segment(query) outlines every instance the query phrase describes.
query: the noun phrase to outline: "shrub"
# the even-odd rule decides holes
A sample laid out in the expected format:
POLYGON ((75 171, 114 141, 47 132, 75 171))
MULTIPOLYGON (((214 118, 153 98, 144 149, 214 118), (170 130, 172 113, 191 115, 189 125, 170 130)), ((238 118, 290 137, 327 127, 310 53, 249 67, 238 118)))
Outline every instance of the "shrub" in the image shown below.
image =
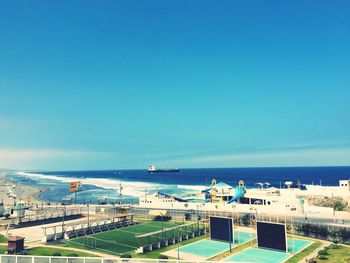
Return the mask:
POLYGON ((302 233, 306 236, 309 236, 312 231, 312 227, 311 224, 305 223, 307 224, 301 224, 303 225, 299 226, 296 227, 296 231, 297 231, 304 232, 302 233))
POLYGON ((328 247, 331 249, 339 249, 339 245, 333 244, 332 244, 328 247))
POLYGON ((62 256, 60 252, 57 251, 53 253, 52 256, 58 256, 56 257, 62 256))
POLYGON ((332 249, 339 249, 340 245, 339 247, 339 240, 334 240, 332 245, 329 247, 332 249))
POLYGON ((329 259, 325 256, 323 254, 322 256, 321 254, 318 258, 318 259, 323 260, 329 259))
POLYGON ((243 225, 248 226, 250 224, 250 220, 249 216, 243 216, 240 220, 243 225))
POLYGON ((191 220, 191 216, 192 217, 190 213, 186 213, 185 216, 185 220, 187 221, 191 220))
POLYGON ((348 242, 350 238, 350 231, 347 231, 349 230, 342 228, 344 229, 339 230, 338 235, 339 233, 339 235, 342 239, 344 242, 348 242))
POLYGON ((348 204, 343 201, 339 200, 337 201, 335 201, 334 204, 334 210, 337 211, 343 211, 346 207, 347 205, 348 204))
POLYGON ((131 258, 131 254, 125 254, 121 257, 124 258, 131 258))
POLYGON ((329 254, 326 249, 324 249, 319 251, 318 250, 318 255, 323 256, 325 256, 329 254))
POLYGON ((329 232, 327 227, 323 226, 318 226, 317 230, 316 228, 316 233, 320 236, 324 238, 328 236, 329 232))
POLYGON ((163 222, 171 220, 171 216, 156 216, 154 219, 154 221, 165 221, 163 222))

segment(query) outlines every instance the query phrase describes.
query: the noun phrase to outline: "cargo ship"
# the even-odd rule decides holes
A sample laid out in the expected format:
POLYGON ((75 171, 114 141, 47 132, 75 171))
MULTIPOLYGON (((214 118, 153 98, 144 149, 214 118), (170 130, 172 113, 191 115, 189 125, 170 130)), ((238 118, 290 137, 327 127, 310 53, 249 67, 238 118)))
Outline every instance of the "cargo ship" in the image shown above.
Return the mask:
POLYGON ((161 172, 178 172, 181 170, 177 168, 165 169, 157 169, 155 166, 151 165, 148 168, 148 172, 152 173, 161 172))

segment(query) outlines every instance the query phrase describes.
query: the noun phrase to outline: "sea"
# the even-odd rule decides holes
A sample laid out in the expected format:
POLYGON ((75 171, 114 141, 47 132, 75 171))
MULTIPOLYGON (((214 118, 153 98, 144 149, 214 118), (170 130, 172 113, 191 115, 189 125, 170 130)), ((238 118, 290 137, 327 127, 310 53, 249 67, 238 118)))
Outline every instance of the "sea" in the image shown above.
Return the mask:
POLYGON ((140 197, 159 191, 170 195, 181 196, 196 193, 207 188, 214 178, 217 182, 221 181, 231 185, 236 186, 240 180, 244 181, 247 188, 251 188, 258 187, 256 183, 268 183, 272 186, 280 188, 285 186, 285 181, 292 181, 294 185, 303 184, 308 184, 334 186, 338 185, 340 179, 350 179, 350 167, 291 167, 269 168, 217 168, 195 169, 182 169, 178 172, 162 173, 149 173, 146 169, 138 170, 110 170, 88 171, 42 171, 38 172, 32 171, 23 171, 13 172, 11 177, 20 183, 34 186, 45 187, 46 191, 42 191, 41 198, 49 202, 61 202, 63 198, 67 197, 76 198, 77 203, 96 203, 98 199, 108 198, 109 202, 137 203, 140 197), (69 183, 74 181, 81 181, 83 190, 75 195, 69 192, 69 183))

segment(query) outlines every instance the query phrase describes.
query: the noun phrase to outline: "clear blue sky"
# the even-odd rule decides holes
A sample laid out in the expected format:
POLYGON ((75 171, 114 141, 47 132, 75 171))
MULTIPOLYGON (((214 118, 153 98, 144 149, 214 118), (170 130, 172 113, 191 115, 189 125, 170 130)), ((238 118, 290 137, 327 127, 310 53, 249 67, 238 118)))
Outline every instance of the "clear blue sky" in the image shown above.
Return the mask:
POLYGON ((182 0, 159 1, 109 0, 100 1, 2 0, 0 4, 0 167, 24 169, 105 169, 144 168, 151 163, 163 167, 219 167, 327 165, 350 165, 350 1, 330 1, 290 1, 232 0, 228 1, 182 0))

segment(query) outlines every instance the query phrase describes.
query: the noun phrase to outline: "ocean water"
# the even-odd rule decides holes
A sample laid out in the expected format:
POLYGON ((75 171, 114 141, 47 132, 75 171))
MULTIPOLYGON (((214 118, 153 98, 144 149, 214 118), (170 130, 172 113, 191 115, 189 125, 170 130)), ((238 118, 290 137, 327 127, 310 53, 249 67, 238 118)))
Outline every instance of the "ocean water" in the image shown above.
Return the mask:
POLYGON ((48 201, 59 201, 68 196, 74 197, 69 191, 69 182, 77 180, 82 182, 84 191, 77 193, 77 202, 96 202, 98 197, 108 197, 110 200, 119 201, 121 197, 124 203, 134 203, 138 202, 138 198, 156 191, 161 191, 169 194, 180 195, 195 193, 207 187, 213 178, 214 179, 236 186, 239 180, 243 180, 248 188, 256 187, 256 182, 267 182, 276 187, 284 186, 284 181, 293 181, 295 185, 299 182, 303 184, 307 184, 338 185, 338 180, 350 178, 350 167, 289 167, 287 168, 229 168, 195 169, 183 169, 179 172, 169 173, 148 173, 147 170, 115 170, 93 171, 18 172, 12 175, 14 179, 22 183, 46 187, 49 190, 42 193, 42 198, 48 201), (119 196, 120 185, 122 188, 122 197, 119 196))

